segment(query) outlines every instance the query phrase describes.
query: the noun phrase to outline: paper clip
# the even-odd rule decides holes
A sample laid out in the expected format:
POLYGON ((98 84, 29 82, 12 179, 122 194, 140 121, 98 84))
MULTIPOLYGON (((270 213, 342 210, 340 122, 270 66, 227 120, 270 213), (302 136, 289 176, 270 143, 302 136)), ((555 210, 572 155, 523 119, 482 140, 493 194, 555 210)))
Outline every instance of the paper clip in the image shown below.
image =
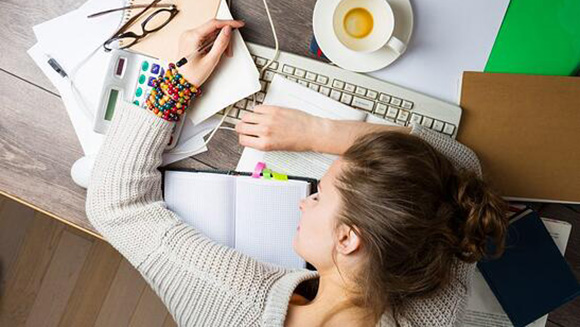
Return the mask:
POLYGON ((263 162, 258 162, 255 167, 253 174, 250 176, 253 178, 258 178, 258 180, 261 176, 262 171, 266 168, 266 164, 263 162))
POLYGON ((272 177, 272 172, 271 170, 266 168, 262 172, 262 177, 267 180, 270 180, 272 177))
POLYGON ((272 175, 274 180, 283 181, 288 181, 288 176, 284 174, 277 173, 273 171, 272 170, 272 175))

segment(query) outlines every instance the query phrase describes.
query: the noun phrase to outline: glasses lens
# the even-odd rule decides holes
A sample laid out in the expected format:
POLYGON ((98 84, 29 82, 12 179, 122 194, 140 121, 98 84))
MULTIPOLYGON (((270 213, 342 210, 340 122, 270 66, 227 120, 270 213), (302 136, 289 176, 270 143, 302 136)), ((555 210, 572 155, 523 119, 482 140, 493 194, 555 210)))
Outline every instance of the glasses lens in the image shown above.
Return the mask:
POLYGON ((122 49, 127 48, 131 46, 135 43, 136 43, 137 39, 135 36, 123 36, 123 35, 116 38, 114 38, 110 40, 105 44, 105 48, 108 50, 122 49))
POLYGON ((163 10, 159 10, 151 15, 148 19, 146 23, 143 27, 144 31, 147 32, 154 32, 161 28, 165 25, 171 20, 172 16, 172 15, 171 11, 161 9, 163 10))

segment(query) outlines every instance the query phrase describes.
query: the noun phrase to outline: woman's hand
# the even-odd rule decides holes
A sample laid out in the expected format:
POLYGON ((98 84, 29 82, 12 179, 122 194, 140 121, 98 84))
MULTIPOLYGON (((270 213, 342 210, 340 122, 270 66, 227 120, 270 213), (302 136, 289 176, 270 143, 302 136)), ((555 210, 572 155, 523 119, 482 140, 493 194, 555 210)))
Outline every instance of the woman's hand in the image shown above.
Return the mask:
POLYGON ((319 132, 322 133, 323 127, 325 120, 308 114, 301 111, 274 106, 264 105, 259 105, 254 108, 254 113, 247 113, 242 117, 242 121, 236 125, 236 130, 239 134, 239 142, 241 145, 265 151, 281 150, 290 151, 315 151, 314 145, 317 138, 324 135, 315 135, 319 132))
MULTIPOLYGON (((185 78, 185 79, 196 86, 200 86, 204 83, 214 70, 223 54, 228 48, 232 33, 232 28, 240 28, 244 26, 244 22, 233 20, 219 20, 213 19, 194 29, 186 31, 180 36, 178 51, 178 60, 184 57, 188 57, 188 63, 177 69, 185 78), (213 39, 218 34, 214 44, 205 51, 201 52, 197 51, 200 47, 213 39)), ((232 56, 230 50, 229 56, 232 56)))

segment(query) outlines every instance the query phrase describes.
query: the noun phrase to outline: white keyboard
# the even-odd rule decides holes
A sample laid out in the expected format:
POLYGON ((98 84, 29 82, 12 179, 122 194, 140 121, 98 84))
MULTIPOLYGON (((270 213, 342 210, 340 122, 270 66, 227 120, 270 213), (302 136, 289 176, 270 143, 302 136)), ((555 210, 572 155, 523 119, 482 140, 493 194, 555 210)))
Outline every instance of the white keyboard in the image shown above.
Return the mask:
MULTIPOLYGON (((293 81, 301 84, 352 107, 372 114, 400 125, 406 126, 415 121, 431 129, 455 138, 461 117, 461 108, 457 106, 381 80, 346 70, 308 58, 281 51, 278 60, 272 63, 269 68, 259 77, 262 88, 256 95, 256 104, 262 103, 274 74, 279 74, 293 81)), ((246 42, 249 50, 258 68, 263 67, 274 54, 274 49, 252 43, 246 42)), ((246 112, 252 111, 252 96, 237 102, 229 113, 226 121, 234 124, 240 121, 241 116, 246 112)))

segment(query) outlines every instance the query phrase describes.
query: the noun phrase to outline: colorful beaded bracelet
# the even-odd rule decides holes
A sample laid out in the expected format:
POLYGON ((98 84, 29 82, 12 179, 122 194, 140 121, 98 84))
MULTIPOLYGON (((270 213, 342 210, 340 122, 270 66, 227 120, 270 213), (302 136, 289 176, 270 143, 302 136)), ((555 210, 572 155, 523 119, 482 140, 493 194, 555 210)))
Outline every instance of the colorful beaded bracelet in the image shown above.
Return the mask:
POLYGON ((164 76, 160 76, 152 82, 153 87, 146 102, 146 107, 159 117, 169 121, 177 121, 187 108, 191 99, 201 96, 201 89, 190 83, 180 74, 174 64, 170 63, 168 68, 164 76))

